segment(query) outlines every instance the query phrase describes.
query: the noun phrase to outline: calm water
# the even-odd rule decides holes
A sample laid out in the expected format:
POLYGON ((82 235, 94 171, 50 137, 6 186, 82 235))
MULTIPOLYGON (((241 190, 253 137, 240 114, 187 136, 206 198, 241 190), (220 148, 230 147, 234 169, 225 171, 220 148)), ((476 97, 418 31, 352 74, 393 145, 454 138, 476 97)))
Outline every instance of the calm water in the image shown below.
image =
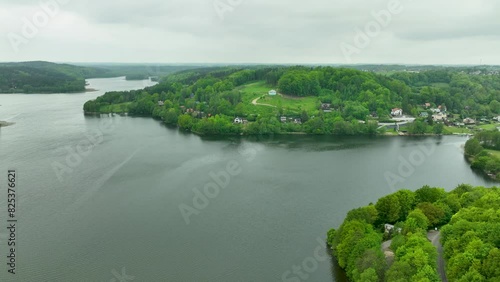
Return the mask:
POLYGON ((83 103, 110 90, 139 89, 149 82, 114 79, 89 79, 90 86, 100 91, 81 94, 22 95, 0 95, 0 119, 16 122, 15 126, 0 128, 0 239, 0 281, 121 281, 187 281, 281 281, 283 277, 300 277, 292 273, 294 266, 300 266, 309 281, 345 281, 330 259, 323 261, 325 246, 321 243, 327 230, 340 224, 348 210, 372 202, 398 188, 417 189, 426 184, 443 187, 449 190, 461 183, 490 186, 495 184, 470 170, 463 157, 461 147, 466 141, 465 137, 387 138, 282 137, 205 139, 163 126, 160 122, 147 118, 115 117, 85 117, 82 112, 83 103), (16 276, 6 274, 6 170, 16 168, 18 175, 18 243, 16 276), (221 184, 217 185, 210 173, 229 177, 220 177, 221 184), (210 198, 197 194, 207 186, 210 198), (179 208, 189 209, 193 214, 183 216, 179 208), (386 176, 399 183, 391 185, 386 176), (408 166, 397 171, 403 162, 408 166), (89 147, 91 139, 96 146, 89 147))

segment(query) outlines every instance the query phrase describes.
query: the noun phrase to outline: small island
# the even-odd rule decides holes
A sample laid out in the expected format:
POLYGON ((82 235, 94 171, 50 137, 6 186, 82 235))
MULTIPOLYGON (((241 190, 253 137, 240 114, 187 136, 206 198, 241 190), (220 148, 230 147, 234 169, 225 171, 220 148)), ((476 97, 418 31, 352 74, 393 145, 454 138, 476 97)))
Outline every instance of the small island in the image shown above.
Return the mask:
POLYGON ((473 67, 468 68, 422 67, 388 69, 375 71, 367 65, 358 68, 261 66, 234 67, 215 67, 182 71, 163 77, 157 85, 136 91, 111 92, 84 104, 85 114, 126 113, 132 116, 152 117, 163 122, 200 135, 258 135, 281 134, 348 135, 439 135, 444 134, 469 135, 480 131, 485 127, 497 126, 500 113, 500 102, 495 98, 500 89, 500 77, 497 69, 473 67))
POLYGON ((340 266, 344 269, 350 281, 436 281, 500 281, 500 190, 496 188, 473 187, 468 185, 462 185, 447 193, 444 189, 425 186, 416 191, 402 190, 379 199, 375 205, 370 205, 350 211, 340 227, 329 231, 327 241, 340 266))

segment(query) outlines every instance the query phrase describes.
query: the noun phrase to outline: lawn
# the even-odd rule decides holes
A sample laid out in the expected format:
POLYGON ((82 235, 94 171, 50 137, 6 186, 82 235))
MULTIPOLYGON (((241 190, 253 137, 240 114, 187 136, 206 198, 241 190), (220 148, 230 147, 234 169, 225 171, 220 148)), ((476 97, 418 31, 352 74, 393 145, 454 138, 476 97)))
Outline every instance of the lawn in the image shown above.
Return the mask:
POLYGON ((486 150, 488 153, 497 158, 500 159, 500 151, 494 150, 486 150))
POLYGON ((498 128, 496 127, 500 127, 500 124, 494 123, 496 124, 486 124, 478 126, 480 128, 486 130, 494 130, 498 128))
POLYGON ((238 89, 242 94, 242 100, 245 105, 245 112, 248 114, 277 114, 279 106, 281 106, 286 114, 299 114, 305 109, 310 115, 315 114, 318 110, 318 97, 303 97, 299 98, 276 96, 269 96, 268 94, 269 90, 274 89, 274 87, 267 85, 265 81, 259 81, 253 83, 247 84, 240 87, 238 89), (262 97, 256 103, 272 105, 277 108, 267 106, 259 105, 256 106, 251 104, 253 100, 262 97))
POLYGON ((473 132, 467 128, 453 127, 451 127, 445 126, 443 132, 443 133, 454 134, 458 134, 462 133, 466 134, 470 134, 473 132))
POLYGON ((304 110, 310 114, 314 114, 318 109, 318 105, 319 101, 317 97, 302 97, 298 98, 288 97, 284 97, 277 95, 279 96, 265 96, 265 98, 259 100, 258 103, 268 104, 273 105, 277 107, 281 107, 287 112, 295 113, 296 114, 300 114, 304 110))
POLYGON ((268 92, 274 87, 267 85, 265 81, 259 81, 253 83, 247 84, 240 87, 238 89, 242 94, 242 99, 243 103, 247 104, 250 103, 256 98, 260 97, 264 95, 268 95, 268 92))

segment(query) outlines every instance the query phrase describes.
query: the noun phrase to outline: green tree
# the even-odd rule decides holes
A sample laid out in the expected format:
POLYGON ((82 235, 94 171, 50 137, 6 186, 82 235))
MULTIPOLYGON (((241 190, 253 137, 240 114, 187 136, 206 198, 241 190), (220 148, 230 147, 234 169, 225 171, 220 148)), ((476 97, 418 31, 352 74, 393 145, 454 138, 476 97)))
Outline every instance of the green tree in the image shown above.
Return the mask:
POLYGON ((471 156, 475 156, 479 154, 480 152, 484 150, 484 149, 480 144, 480 143, 476 138, 472 138, 466 142, 464 149, 466 155, 471 156))
POLYGON ((374 205, 370 205, 365 207, 359 208, 349 211, 347 215, 345 220, 348 221, 355 220, 364 221, 367 223, 371 224, 375 223, 378 217, 378 212, 374 205))
POLYGON ((164 113, 163 119, 166 124, 177 124, 178 120, 178 114, 176 110, 172 108, 165 112, 164 113))
POLYGON ((434 134, 438 134, 438 135, 442 134, 442 133, 444 129, 444 125, 441 123, 437 123, 433 126, 433 130, 434 134))
POLYGON ((189 115, 185 114, 178 117, 178 124, 181 129, 190 130, 191 130, 195 122, 193 117, 189 115))
POLYGON ((429 221, 429 225, 433 227, 437 226, 442 222, 445 217, 445 211, 440 207, 431 203, 425 202, 417 205, 417 208, 421 210, 425 215, 429 221))
POLYGON ((429 220, 426 216, 421 210, 417 208, 409 214, 406 220, 405 225, 406 229, 410 232, 414 233, 418 231, 418 230, 422 230, 426 231, 429 225, 429 220))
POLYGON ((415 191, 416 201, 416 203, 422 203, 424 202, 433 203, 439 200, 445 198, 446 194, 445 190, 441 188, 432 188, 429 186, 425 186, 415 191))
POLYGON ((379 220, 383 223, 394 223, 398 221, 400 217, 401 211, 401 206, 399 200, 397 196, 393 194, 381 198, 378 200, 375 206, 378 212, 379 220))
POLYGON ((404 221, 410 212, 411 211, 412 211, 415 206, 415 194, 414 192, 409 190, 404 189, 398 191, 394 194, 397 198, 400 205, 400 215, 399 219, 400 221, 404 221))
POLYGON ((378 282, 379 280, 379 278, 375 269, 371 268, 367 268, 363 273, 362 272, 358 281, 363 282, 378 282))

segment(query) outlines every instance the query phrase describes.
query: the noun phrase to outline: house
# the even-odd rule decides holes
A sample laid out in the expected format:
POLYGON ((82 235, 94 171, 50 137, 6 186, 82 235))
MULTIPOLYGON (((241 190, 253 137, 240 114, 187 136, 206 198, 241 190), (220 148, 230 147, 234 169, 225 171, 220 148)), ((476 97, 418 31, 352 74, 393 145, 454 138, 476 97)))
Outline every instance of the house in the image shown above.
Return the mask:
POLYGON ((238 117, 237 116, 234 120, 234 123, 237 124, 242 124, 243 123, 243 119, 238 117))
POLYGON ((401 233, 402 231, 402 229, 400 228, 395 229, 395 226, 390 224, 385 224, 384 227, 386 233, 389 233, 394 231, 394 229, 397 233, 401 233))
POLYGON ((329 103, 322 103, 321 106, 321 110, 331 110, 331 104, 329 103))
POLYGON ((302 120, 300 118, 296 118, 292 121, 296 124, 302 124, 302 120))
POLYGON ((435 114, 432 116, 434 121, 442 121, 447 119, 447 115, 442 113, 437 113, 439 114, 435 114))
POLYGON ((158 101, 158 106, 164 106, 164 101, 158 101))
POLYGON ((421 112, 420 115, 420 117, 427 118, 429 116, 428 112, 421 112))
POLYGON ((392 108, 391 115, 394 116, 402 116, 403 114, 403 110, 398 108, 394 108, 393 110, 392 108))
POLYGON ((281 119, 281 122, 285 123, 287 121, 287 117, 285 116, 281 116, 280 121, 281 119))
POLYGON ((276 96, 277 95, 277 91, 275 90, 270 90, 268 94, 271 96, 276 96))
POLYGON ((431 107, 431 104, 430 103, 426 103, 424 104, 425 108, 427 108, 431 107))
POLYGON ((467 118, 463 120, 463 123, 466 125, 472 125, 476 124, 476 121, 475 120, 470 118, 467 118))

